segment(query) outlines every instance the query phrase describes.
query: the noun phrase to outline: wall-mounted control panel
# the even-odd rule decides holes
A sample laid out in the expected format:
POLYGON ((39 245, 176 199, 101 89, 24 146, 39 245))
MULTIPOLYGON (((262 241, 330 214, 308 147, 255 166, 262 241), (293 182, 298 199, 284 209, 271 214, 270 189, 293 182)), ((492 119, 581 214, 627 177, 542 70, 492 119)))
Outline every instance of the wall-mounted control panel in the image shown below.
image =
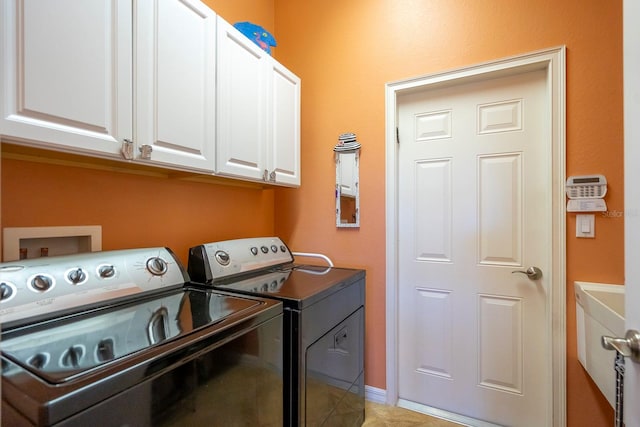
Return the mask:
POLYGON ((604 200, 607 190, 607 183, 606 178, 602 175, 597 174, 593 175, 571 176, 566 180, 566 193, 569 199, 567 203, 567 212, 599 212, 606 211, 607 207, 604 200))

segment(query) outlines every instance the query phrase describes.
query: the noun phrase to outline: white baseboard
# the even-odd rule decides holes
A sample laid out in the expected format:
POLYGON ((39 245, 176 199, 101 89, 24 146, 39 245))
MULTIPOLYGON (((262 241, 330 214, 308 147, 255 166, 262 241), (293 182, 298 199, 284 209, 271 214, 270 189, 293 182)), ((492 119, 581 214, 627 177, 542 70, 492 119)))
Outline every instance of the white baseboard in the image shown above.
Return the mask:
POLYGON ((463 426, 476 427, 500 427, 499 425, 479 420, 428 406, 402 399, 399 399, 397 406, 408 409, 438 418, 456 423, 463 426))
POLYGON ((367 400, 375 403, 386 404, 386 390, 366 385, 365 386, 365 400, 367 400))
MULTIPOLYGON (((457 423, 463 426, 476 427, 499 427, 498 425, 478 420, 457 414, 409 401, 403 399, 399 399, 396 406, 408 409, 445 420, 457 423)), ((386 400, 387 390, 365 385, 365 400, 380 404, 387 404, 386 400)))

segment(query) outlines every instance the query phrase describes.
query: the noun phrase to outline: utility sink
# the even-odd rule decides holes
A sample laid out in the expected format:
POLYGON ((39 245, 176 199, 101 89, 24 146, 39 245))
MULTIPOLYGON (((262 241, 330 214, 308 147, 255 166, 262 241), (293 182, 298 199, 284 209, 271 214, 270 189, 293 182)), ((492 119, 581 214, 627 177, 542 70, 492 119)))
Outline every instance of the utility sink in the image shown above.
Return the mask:
POLYGON ((614 369, 615 351, 605 350, 601 344, 601 336, 605 335, 619 337, 624 337, 625 331, 624 300, 625 296, 624 285, 583 282, 574 282, 576 309, 578 356, 580 362, 612 406, 615 407, 615 373, 614 369))

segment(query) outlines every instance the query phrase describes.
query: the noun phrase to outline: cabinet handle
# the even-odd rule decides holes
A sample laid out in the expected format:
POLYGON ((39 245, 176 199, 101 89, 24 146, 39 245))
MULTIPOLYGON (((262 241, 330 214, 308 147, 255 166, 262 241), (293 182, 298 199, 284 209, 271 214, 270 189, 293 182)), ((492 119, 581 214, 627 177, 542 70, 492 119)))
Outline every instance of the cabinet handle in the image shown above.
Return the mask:
POLYGON ((143 144, 139 149, 141 154, 140 158, 146 160, 150 160, 151 158, 151 154, 153 150, 152 146, 147 144, 143 144))
POLYGON ((133 151, 133 143, 134 142, 129 139, 123 139, 121 150, 121 152, 124 158, 128 160, 132 160, 134 158, 133 151))

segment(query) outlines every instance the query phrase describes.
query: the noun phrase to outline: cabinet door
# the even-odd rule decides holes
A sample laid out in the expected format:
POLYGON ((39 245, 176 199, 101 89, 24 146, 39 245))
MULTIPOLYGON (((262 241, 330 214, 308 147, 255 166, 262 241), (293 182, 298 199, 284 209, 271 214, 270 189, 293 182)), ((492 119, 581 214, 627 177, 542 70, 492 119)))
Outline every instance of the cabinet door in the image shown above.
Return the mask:
POLYGON ((269 68, 270 89, 270 140, 268 164, 270 177, 275 175, 275 183, 294 186, 300 186, 300 79, 275 60, 271 60, 269 68))
POLYGON ((152 149, 149 161, 169 166, 213 172, 215 164, 215 81, 216 17, 213 11, 198 0, 178 0, 148 1, 137 1, 136 60, 136 132, 135 143, 138 148, 148 144, 152 149))
POLYGON ((217 137, 216 170, 217 174, 236 176, 262 181, 266 168, 267 118, 266 86, 265 57, 266 53, 220 17, 218 17, 217 96, 217 137))
POLYGON ((122 139, 132 137, 132 0, 3 0, 0 5, 0 22, 3 42, 0 46, 1 67, 0 72, 0 130, 3 140, 28 141, 32 145, 69 151, 119 155, 122 139))

